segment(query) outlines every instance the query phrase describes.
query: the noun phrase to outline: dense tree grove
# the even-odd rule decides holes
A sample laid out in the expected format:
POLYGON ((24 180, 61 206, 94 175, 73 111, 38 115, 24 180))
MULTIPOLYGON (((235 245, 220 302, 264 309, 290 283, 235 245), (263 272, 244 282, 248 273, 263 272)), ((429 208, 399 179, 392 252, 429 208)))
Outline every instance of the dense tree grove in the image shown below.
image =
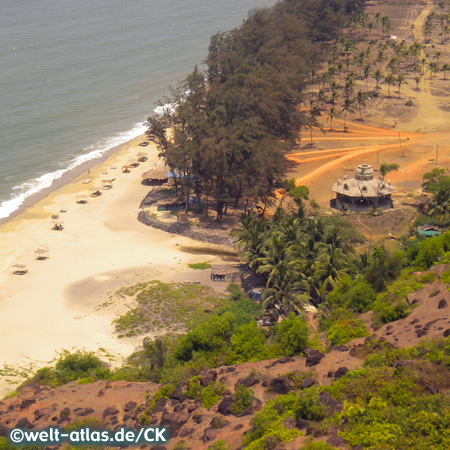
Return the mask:
POLYGON ((297 139, 300 128, 308 123, 308 117, 299 109, 305 87, 323 59, 325 44, 337 38, 338 33, 347 22, 348 16, 356 11, 363 2, 355 0, 285 0, 272 7, 253 11, 243 25, 229 32, 218 34, 212 37, 206 62, 204 73, 197 68, 180 84, 164 102, 173 106, 160 115, 149 117, 150 127, 148 133, 154 135, 162 156, 171 170, 178 175, 176 182, 184 197, 194 194, 198 198, 212 196, 216 202, 218 218, 222 217, 230 201, 237 205, 241 197, 264 203, 273 195, 284 172, 284 155, 289 145, 297 139))

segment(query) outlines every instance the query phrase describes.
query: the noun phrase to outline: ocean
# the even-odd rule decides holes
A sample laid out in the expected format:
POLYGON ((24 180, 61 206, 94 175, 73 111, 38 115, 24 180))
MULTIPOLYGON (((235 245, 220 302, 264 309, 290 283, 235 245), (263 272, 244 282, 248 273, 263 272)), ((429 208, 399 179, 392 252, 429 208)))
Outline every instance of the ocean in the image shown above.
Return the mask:
POLYGON ((153 112, 157 101, 169 94, 168 86, 174 86, 206 58, 211 35, 240 25, 250 9, 275 4, 274 0, 24 0, 0 0, 2 12, 0 16, 0 176, 0 219, 7 218, 19 208, 27 198, 49 187, 71 169, 100 156, 110 149, 143 133, 145 120, 153 112))

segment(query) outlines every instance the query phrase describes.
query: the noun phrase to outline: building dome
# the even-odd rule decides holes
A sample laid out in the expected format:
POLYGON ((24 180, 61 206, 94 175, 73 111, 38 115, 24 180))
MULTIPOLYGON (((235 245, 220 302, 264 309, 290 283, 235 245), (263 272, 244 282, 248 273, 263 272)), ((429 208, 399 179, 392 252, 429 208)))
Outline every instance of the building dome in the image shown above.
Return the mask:
POLYGON ((355 178, 358 180, 372 180, 374 176, 374 171, 371 165, 367 164, 360 164, 355 171, 355 178))

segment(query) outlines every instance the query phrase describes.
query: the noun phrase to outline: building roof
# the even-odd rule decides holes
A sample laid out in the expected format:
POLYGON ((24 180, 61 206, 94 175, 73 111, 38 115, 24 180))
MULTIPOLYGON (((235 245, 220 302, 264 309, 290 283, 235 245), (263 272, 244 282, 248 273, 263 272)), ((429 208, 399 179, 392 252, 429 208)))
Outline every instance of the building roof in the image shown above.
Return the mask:
POLYGON ((355 177, 350 179, 345 175, 343 180, 339 179, 337 183, 333 184, 332 190, 333 192, 351 197, 355 197, 359 198, 364 197, 369 197, 371 198, 389 195, 395 192, 395 188, 388 180, 386 183, 381 175, 379 179, 374 179, 374 172, 372 166, 365 164, 361 164, 355 171, 355 177))

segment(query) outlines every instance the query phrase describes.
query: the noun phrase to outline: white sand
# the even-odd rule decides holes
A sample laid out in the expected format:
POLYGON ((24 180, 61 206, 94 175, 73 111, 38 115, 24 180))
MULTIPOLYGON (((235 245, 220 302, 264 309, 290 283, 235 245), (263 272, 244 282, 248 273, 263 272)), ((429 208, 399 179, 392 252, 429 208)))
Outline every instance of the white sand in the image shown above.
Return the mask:
MULTIPOLYGON (((140 279, 158 279, 169 280, 172 274, 179 278, 189 262, 198 261, 199 257, 180 252, 175 245, 191 245, 193 241, 177 236, 172 236, 139 223, 137 219, 139 204, 150 188, 141 185, 141 174, 150 169, 158 160, 155 146, 139 147, 140 137, 125 145, 97 167, 91 169, 92 182, 85 186, 81 181, 89 176, 85 173, 72 182, 57 190, 0 227, 0 367, 38 367, 53 359, 60 349, 76 349, 97 350, 102 347, 117 357, 116 364, 134 351, 136 340, 123 340, 115 338, 111 323, 117 310, 105 308, 95 312, 93 306, 105 300, 103 290, 140 279), (89 198, 86 205, 76 204, 76 194, 87 193, 87 188, 98 185, 106 178, 116 178, 113 189, 105 191, 99 198, 89 198), (149 160, 126 174, 120 169, 140 151, 148 152, 149 160), (59 215, 65 227, 61 232, 52 230, 51 214, 59 211, 63 205, 67 212, 59 215), (49 246, 50 258, 46 260, 34 260, 34 251, 44 244, 49 246), (13 275, 11 267, 15 263, 26 264, 29 271, 26 275, 13 275)), ((17 379, 11 376, 10 369, 0 375, 0 396, 13 388, 7 381, 17 379)))

